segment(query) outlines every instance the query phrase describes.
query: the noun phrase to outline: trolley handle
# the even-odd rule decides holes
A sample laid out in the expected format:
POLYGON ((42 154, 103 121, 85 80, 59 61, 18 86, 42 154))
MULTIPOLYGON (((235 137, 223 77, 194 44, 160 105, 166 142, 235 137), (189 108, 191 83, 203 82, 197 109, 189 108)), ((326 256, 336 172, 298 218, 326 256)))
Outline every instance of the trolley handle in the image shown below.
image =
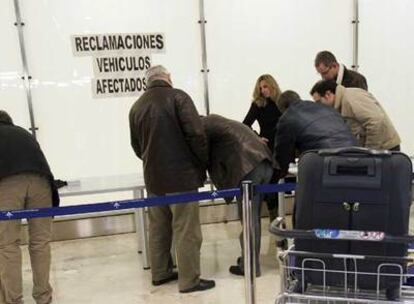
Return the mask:
POLYGON ((392 155, 392 152, 388 150, 379 150, 353 146, 354 147, 346 147, 336 148, 326 149, 322 149, 318 151, 318 154, 322 156, 331 156, 349 154, 355 154, 371 156, 383 156, 383 157, 392 155))
POLYGON ((287 230, 283 228, 285 225, 285 220, 282 216, 274 220, 270 226, 269 230, 271 233, 284 238, 296 238, 314 240, 334 240, 359 241, 376 242, 399 243, 414 243, 414 236, 407 235, 405 236, 392 236, 379 231, 364 231, 350 230, 328 229, 323 229, 301 230, 297 229, 287 230))

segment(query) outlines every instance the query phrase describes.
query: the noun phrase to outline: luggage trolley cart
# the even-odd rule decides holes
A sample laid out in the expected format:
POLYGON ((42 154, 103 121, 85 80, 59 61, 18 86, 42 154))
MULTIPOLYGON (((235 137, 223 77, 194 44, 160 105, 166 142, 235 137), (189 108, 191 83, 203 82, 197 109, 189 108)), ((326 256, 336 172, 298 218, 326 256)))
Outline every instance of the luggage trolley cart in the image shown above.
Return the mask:
MULTIPOLYGON (((413 273, 408 275, 406 269, 408 263, 412 263, 413 259, 406 257, 378 256, 370 255, 355 255, 349 254, 296 251, 294 244, 286 250, 280 252, 278 256, 281 262, 281 278, 280 293, 276 299, 276 304, 296 304, 300 303, 315 304, 391 303, 414 303, 414 287, 404 285, 409 278, 414 277, 413 273), (367 271, 365 266, 364 271, 358 270, 358 266, 361 261, 375 266, 371 271, 367 271), (367 289, 362 286, 364 281, 376 281, 376 287, 367 289), (306 278, 310 273, 317 274, 320 278, 319 282, 313 277, 312 284, 308 283, 306 278), (301 263, 297 263, 297 259, 301 259, 301 263), (338 268, 337 265, 344 265, 338 268), (385 288, 390 286, 394 288, 385 288)), ((294 239, 321 240, 337 242, 343 241, 360 242, 380 242, 405 244, 414 242, 414 236, 393 237, 381 232, 346 230, 323 229, 303 230, 284 230, 284 218, 279 217, 271 225, 270 232, 280 237, 294 239)))

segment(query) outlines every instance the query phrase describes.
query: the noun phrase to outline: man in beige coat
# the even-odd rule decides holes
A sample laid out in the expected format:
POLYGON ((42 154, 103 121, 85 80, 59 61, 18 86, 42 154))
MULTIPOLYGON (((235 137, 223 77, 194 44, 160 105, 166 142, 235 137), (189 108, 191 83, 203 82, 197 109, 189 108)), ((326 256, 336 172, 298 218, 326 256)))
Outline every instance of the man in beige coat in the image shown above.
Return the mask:
POLYGON ((369 148, 377 149, 400 150, 400 145, 401 141, 399 136, 387 114, 372 94, 364 90, 357 88, 346 88, 342 85, 338 85, 335 81, 327 80, 320 83, 317 87, 317 92, 321 97, 320 102, 328 106, 334 107, 339 112, 349 125, 353 134, 356 136, 362 146, 369 148))

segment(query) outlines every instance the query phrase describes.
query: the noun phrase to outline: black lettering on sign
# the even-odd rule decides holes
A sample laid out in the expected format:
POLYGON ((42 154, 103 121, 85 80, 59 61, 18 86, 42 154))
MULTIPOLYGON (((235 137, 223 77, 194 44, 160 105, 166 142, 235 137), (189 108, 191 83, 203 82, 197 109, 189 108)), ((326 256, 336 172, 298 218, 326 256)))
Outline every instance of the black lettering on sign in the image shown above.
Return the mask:
POLYGON ((154 35, 150 35, 150 41, 151 41, 150 43, 151 49, 155 49, 156 47, 156 37, 154 35))
MULTIPOLYGON (((102 51, 104 49, 102 43, 102 42, 99 36, 95 36, 96 46, 98 51, 102 51)), ((105 38, 104 36, 103 38, 105 38)))
POLYGON ((150 48, 150 40, 148 36, 144 36, 143 39, 143 48, 147 49, 150 48))
POLYGON ((125 79, 124 88, 124 92, 129 92, 130 90, 130 85, 128 79, 125 79))
POLYGON ((115 79, 114 82, 114 92, 117 93, 119 92, 119 81, 122 79, 115 79))
POLYGON ((125 40, 125 44, 127 48, 127 49, 131 49, 133 48, 132 41, 131 42, 132 38, 130 35, 126 35, 125 40))
POLYGON ((98 37, 95 37, 91 36, 89 40, 89 42, 90 50, 95 51, 96 49, 96 38, 98 37))
POLYGON ((103 94, 101 83, 101 81, 102 80, 98 79, 96 81, 96 95, 103 94))
POLYGON ((125 64, 125 67, 126 71, 133 71, 133 58, 135 57, 120 57, 119 60, 121 60, 122 59, 125 64))
POLYGON ((103 60, 103 64, 104 72, 108 72, 109 70, 109 58, 105 57, 103 60))
POLYGON ((151 66, 151 58, 149 56, 145 56, 145 69, 149 69, 151 66))
POLYGON ((140 36, 138 35, 134 35, 134 48, 136 49, 140 49, 141 47, 140 36))
POLYGON ((82 37, 82 39, 83 47, 85 51, 89 51, 88 37, 86 36, 84 37, 82 37))
POLYGON ((114 81, 117 79, 108 79, 108 93, 111 93, 111 95, 114 91, 114 81))
POLYGON ((117 58, 113 57, 109 57, 111 58, 108 58, 109 65, 108 67, 108 71, 106 72, 112 72, 117 71, 116 66, 117 62, 117 58))
POLYGON ((76 51, 78 52, 83 51, 82 42, 81 38, 79 37, 75 37, 75 43, 76 51))
POLYGON ((124 42, 121 35, 119 35, 118 38, 118 43, 117 48, 120 49, 125 49, 124 42))
POLYGON ((102 84, 104 91, 104 93, 106 93, 108 86, 108 79, 104 79, 102 80, 102 84))
POLYGON ((144 76, 143 81, 143 88, 145 92, 147 88, 147 86, 146 79, 144 76))
POLYGON ((147 82, 145 77, 137 77, 135 78, 113 78, 99 79, 95 79, 96 83, 96 95, 122 94, 124 95, 130 93, 139 93, 147 90, 147 82))
POLYGON ((163 49, 164 45, 163 37, 162 35, 158 35, 156 36, 157 44, 157 48, 159 49, 163 49))
POLYGON ((130 91, 133 92, 135 91, 137 85, 135 81, 136 80, 132 78, 128 79, 130 80, 131 88, 130 86, 130 91))
POLYGON ((96 58, 96 62, 100 73, 102 73, 103 69, 103 62, 105 58, 96 58))
POLYGON ((120 91, 123 92, 124 92, 124 89, 125 79, 121 78, 123 79, 119 79, 120 85, 120 91))
POLYGON ((108 50, 109 48, 109 44, 107 36, 103 36, 102 39, 101 43, 100 44, 100 48, 98 49, 103 50, 108 50))
POLYGON ((142 89, 142 80, 139 78, 136 79, 136 85, 137 83, 136 87, 138 92, 140 92, 142 89))
POLYGON ((119 60, 119 70, 121 71, 125 71, 125 59, 124 57, 120 57, 119 60))
POLYGON ((112 35, 114 36, 109 36, 109 47, 106 49, 112 50, 116 50, 117 40, 116 41, 116 36, 112 35))

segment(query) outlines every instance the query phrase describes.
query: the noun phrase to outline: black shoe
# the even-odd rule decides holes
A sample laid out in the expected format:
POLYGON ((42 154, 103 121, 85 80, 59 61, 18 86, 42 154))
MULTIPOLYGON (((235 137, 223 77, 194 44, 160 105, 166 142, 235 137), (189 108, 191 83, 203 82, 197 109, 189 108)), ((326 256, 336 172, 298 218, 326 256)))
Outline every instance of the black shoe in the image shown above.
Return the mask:
POLYGON ((213 280, 200 279, 199 284, 195 286, 184 290, 180 290, 181 293, 188 293, 192 292, 201 291, 207 290, 215 287, 215 281, 213 280))
POLYGON ((238 265, 242 265, 243 263, 242 257, 238 257, 237 260, 236 264, 238 265))
POLYGON ((157 281, 153 280, 152 283, 154 286, 158 286, 164 284, 178 279, 178 273, 176 272, 172 272, 170 276, 164 279, 162 279, 157 281))
POLYGON ((232 265, 231 267, 230 265, 229 272, 232 274, 240 276, 244 276, 244 270, 241 269, 239 265, 232 265))
MULTIPOLYGON (((244 276, 244 271, 240 266, 236 265, 232 265, 231 267, 230 265, 229 272, 232 274, 240 276, 244 276)), ((260 277, 260 272, 256 272, 256 277, 260 277)))

